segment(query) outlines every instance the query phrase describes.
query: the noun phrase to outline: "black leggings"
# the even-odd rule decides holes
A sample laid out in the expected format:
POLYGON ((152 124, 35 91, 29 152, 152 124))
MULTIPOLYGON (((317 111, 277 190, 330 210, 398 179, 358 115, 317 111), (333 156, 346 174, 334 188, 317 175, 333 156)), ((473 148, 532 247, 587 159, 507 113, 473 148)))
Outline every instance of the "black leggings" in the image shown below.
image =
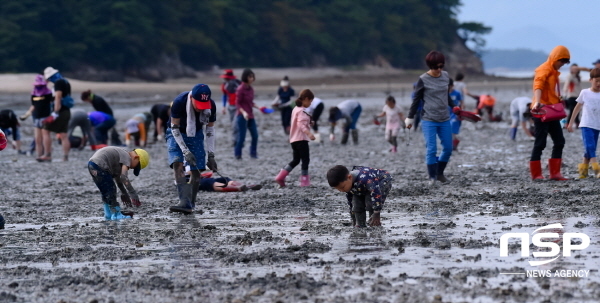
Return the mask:
POLYGON ((563 131, 559 121, 543 122, 538 118, 534 118, 535 132, 535 139, 534 146, 532 152, 530 161, 537 161, 541 160, 542 151, 545 149, 548 135, 552 138, 554 144, 553 146, 551 158, 562 158, 562 153, 565 143, 565 139, 563 135, 563 131))
POLYGON ((318 125, 319 119, 324 109, 324 105, 325 104, 321 103, 320 104, 316 106, 314 110, 311 118, 313 122, 313 126, 312 127, 315 132, 318 132, 318 125))
MULTIPOLYGON (((567 119, 567 122, 570 122, 573 112, 574 109, 577 104, 577 100, 576 102, 577 97, 572 97, 566 100, 566 105, 569 112, 567 119)), ((578 126, 580 121, 579 115, 578 115, 575 120, 575 122, 578 126)))
POLYGON ((291 143, 292 148, 293 152, 293 159, 288 165, 293 169, 302 161, 301 169, 305 171, 308 170, 310 159, 309 146, 308 141, 297 141, 291 143))

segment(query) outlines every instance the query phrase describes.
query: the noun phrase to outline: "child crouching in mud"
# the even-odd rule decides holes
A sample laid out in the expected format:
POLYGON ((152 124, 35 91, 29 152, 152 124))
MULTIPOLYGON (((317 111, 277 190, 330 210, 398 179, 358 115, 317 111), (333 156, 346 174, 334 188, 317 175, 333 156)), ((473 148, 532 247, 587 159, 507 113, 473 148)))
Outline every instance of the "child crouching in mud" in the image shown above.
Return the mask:
POLYGON ((137 194, 127 176, 128 170, 133 168, 135 176, 138 176, 141 169, 147 167, 149 160, 149 155, 144 149, 135 149, 129 152, 122 148, 109 146, 96 151, 94 155, 89 160, 88 165, 88 169, 96 185, 100 191, 104 205, 105 220, 116 220, 132 218, 133 213, 129 212, 122 212, 119 203, 116 198, 117 191, 115 185, 115 181, 121 192, 121 201, 128 207, 134 206, 139 207, 141 203, 137 194))
POLYGON ((380 212, 392 186, 393 179, 389 173, 384 170, 361 166, 354 166, 350 172, 345 166, 340 165, 336 165, 327 172, 327 179, 330 186, 342 192, 345 192, 347 197, 353 226, 358 227, 366 227, 367 222, 366 217, 366 211, 369 211, 369 218, 368 222, 369 226, 381 226, 380 217, 380 212))

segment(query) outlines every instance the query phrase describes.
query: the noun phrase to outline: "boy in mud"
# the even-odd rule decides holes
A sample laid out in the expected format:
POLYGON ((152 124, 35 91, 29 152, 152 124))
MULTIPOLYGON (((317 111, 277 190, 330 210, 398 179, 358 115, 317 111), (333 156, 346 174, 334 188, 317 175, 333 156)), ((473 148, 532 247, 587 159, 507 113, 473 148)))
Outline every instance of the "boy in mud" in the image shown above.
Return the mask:
POLYGON ((88 165, 88 169, 96 185, 101 193, 104 204, 104 212, 106 220, 117 220, 131 218, 133 212, 122 212, 116 197, 117 191, 115 185, 115 181, 121 192, 121 200, 126 206, 130 207, 133 205, 137 207, 141 206, 140 200, 127 175, 129 169, 134 169, 134 176, 138 176, 141 169, 145 168, 149 162, 149 155, 144 149, 135 149, 129 152, 123 148, 109 146, 99 149, 89 160, 88 165))
POLYGON ((391 188, 393 179, 389 173, 384 170, 361 166, 354 166, 350 172, 345 166, 340 165, 336 165, 327 172, 327 179, 330 186, 342 192, 345 192, 347 197, 353 226, 358 227, 366 227, 367 222, 366 217, 366 211, 369 211, 369 217, 368 224, 371 226, 381 226, 380 217, 380 212, 391 188))

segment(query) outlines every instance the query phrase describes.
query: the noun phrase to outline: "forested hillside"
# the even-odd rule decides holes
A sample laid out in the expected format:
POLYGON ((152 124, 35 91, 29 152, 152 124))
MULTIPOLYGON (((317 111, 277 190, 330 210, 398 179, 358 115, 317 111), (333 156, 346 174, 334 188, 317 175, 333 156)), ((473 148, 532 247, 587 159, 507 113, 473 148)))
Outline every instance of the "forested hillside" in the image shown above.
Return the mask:
POLYGON ((105 1, 91 0, 21 0, 17 1, 0 1, 0 72, 39 72, 49 64, 67 72, 83 67, 130 74, 168 59, 196 69, 203 69, 214 65, 225 66, 259 66, 264 67, 346 65, 363 64, 383 59, 396 67, 411 68, 423 68, 423 56, 431 49, 448 49, 456 39, 460 25, 455 18, 455 12, 460 4, 459 0, 255 0, 251 1, 217 0, 186 0, 164 1, 122 0, 105 1))

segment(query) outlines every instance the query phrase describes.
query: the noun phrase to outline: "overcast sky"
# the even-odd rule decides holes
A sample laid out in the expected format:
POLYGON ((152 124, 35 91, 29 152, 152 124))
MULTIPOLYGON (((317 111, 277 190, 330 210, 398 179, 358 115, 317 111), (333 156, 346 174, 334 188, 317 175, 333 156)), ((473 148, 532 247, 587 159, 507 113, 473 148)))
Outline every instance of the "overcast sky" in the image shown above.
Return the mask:
POLYGON ((600 40, 598 36, 600 29, 600 1, 594 0, 587 1, 581 0, 463 0, 458 15, 458 21, 463 22, 473 21, 482 23, 493 28, 492 32, 484 37, 487 42, 486 48, 512 49, 517 48, 526 48, 543 51, 549 53, 554 46, 563 45, 570 49, 571 55, 571 62, 584 66, 590 66, 593 61, 600 58, 600 40))

